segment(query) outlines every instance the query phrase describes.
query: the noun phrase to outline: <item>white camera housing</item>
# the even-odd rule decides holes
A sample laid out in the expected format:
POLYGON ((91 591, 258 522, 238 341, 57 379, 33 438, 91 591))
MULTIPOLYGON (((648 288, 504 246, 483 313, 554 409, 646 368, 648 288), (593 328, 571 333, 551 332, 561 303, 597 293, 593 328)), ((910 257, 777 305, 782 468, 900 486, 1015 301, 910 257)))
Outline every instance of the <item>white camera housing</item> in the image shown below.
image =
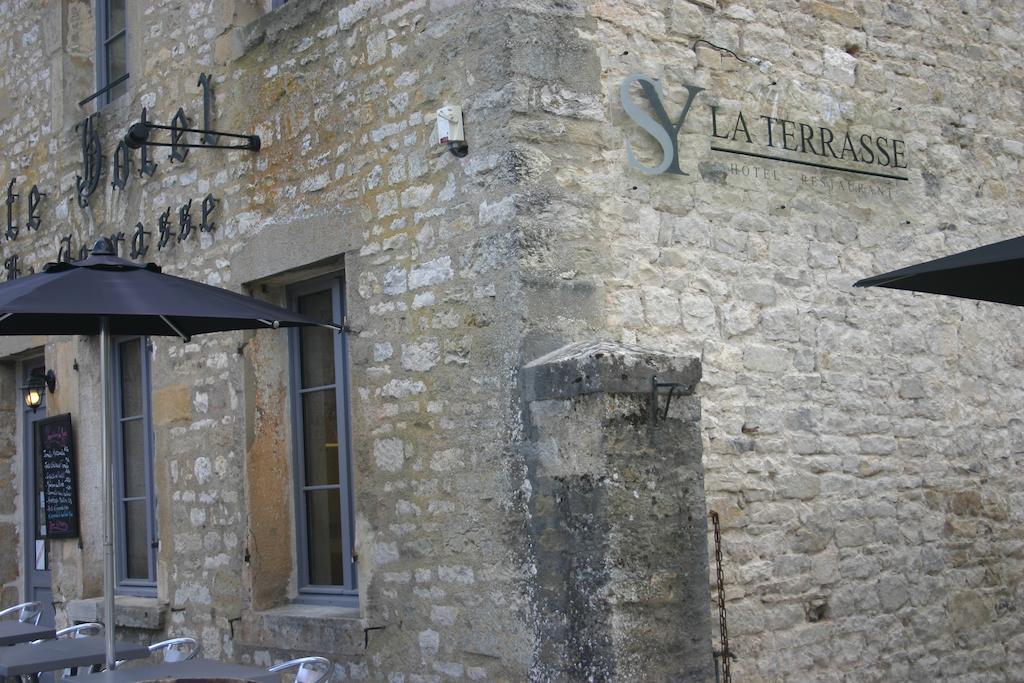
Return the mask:
POLYGON ((464 130, 462 109, 460 106, 450 105, 437 110, 436 135, 437 144, 441 144, 460 143, 465 142, 465 134, 464 130))

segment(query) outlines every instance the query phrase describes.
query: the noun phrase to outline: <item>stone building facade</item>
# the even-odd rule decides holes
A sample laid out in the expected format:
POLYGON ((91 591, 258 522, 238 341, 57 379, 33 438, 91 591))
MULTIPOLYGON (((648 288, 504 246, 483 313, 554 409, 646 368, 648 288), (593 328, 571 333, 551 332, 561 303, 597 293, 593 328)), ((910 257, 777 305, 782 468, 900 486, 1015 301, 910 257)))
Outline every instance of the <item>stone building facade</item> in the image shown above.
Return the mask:
MULTIPOLYGON (((705 680, 713 678, 707 510, 718 511, 735 680, 1015 680, 1024 665, 1020 554, 1023 360, 1012 308, 850 288, 860 277, 1014 235, 1021 194, 1021 8, 1012 2, 730 1, 585 2, 416 0, 154 1, 124 4, 126 81, 111 93, 79 106, 97 87, 97 17, 118 2, 0 2, 7 29, 0 51, 2 163, 17 232, 3 241, 5 268, 19 276, 119 231, 122 257, 140 246, 167 272, 286 304, 308 283, 330 278, 344 295, 345 428, 350 442, 352 592, 324 597, 304 592, 303 524, 297 518, 295 338, 278 330, 150 340, 147 345, 155 588, 118 595, 119 632, 139 640, 194 635, 209 656, 265 665, 304 653, 329 656, 341 680, 705 680), (140 116, 168 125, 179 109, 197 127, 205 121, 200 73, 209 76, 211 127, 261 136, 259 152, 192 149, 182 161, 151 147, 152 174, 117 144, 140 116), (460 158, 433 140, 435 111, 448 104, 463 107, 469 150, 460 158), (38 230, 27 227, 31 186, 41 191, 38 230)), ((28 367, 41 361, 58 376, 45 412, 72 415, 78 456, 81 539, 49 541, 49 583, 58 623, 96 619, 101 585, 98 353, 94 338, 1 338, 0 577, 5 605, 24 597, 33 571, 27 414, 18 393, 28 367)))

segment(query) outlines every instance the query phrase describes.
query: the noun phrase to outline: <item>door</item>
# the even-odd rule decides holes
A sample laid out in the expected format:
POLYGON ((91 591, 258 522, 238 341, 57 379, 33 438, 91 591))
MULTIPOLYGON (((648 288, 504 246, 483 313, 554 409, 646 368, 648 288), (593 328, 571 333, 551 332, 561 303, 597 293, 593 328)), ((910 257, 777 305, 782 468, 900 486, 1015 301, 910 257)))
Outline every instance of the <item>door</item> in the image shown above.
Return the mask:
MULTIPOLYGON (((46 417, 45 389, 41 405, 34 411, 25 405, 19 390, 18 404, 22 411, 24 481, 25 545, 24 549, 26 585, 25 601, 38 601, 42 607, 41 624, 53 626, 55 617, 51 584, 50 557, 50 542, 45 536, 45 520, 43 510, 43 491, 41 455, 36 439, 35 422, 46 417)), ((34 373, 38 375, 44 371, 43 358, 22 362, 20 377, 24 385, 34 373)))

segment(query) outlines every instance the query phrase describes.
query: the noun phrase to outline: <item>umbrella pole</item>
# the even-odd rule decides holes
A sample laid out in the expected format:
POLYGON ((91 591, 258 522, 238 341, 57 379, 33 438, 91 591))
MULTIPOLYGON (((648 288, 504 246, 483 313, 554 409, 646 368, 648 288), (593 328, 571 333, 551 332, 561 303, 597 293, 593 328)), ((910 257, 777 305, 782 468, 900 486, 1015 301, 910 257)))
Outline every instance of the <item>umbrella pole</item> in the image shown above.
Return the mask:
POLYGON ((109 328, 109 318, 105 316, 101 318, 100 338, 101 411, 103 446, 103 469, 102 476, 104 517, 103 522, 104 556, 104 574, 103 581, 104 603, 104 624, 106 660, 106 668, 113 671, 116 667, 114 645, 115 628, 114 619, 114 545, 113 522, 113 467, 112 438, 110 422, 112 410, 111 401, 110 362, 111 344, 109 328))

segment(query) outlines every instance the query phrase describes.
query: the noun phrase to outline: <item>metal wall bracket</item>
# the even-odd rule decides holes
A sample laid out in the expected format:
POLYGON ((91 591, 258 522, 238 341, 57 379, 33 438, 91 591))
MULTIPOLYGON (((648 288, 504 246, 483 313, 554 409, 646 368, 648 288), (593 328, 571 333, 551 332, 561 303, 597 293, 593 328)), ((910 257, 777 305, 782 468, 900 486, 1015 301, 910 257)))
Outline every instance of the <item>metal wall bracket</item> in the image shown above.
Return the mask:
POLYGON ((145 120, 141 120, 130 127, 124 138, 126 146, 130 149, 137 149, 145 147, 163 147, 240 150, 259 151, 261 147, 261 141, 259 135, 238 134, 192 128, 176 125, 169 126, 150 122, 145 120), (169 142, 149 142, 150 131, 154 129, 171 131, 172 135, 181 135, 185 133, 200 133, 204 142, 197 144, 183 142, 179 139, 169 142), (246 142, 234 145, 209 144, 204 141, 211 136, 221 136, 245 140, 246 142))
POLYGON ((651 411, 651 425, 657 424, 659 417, 658 395, 660 390, 665 388, 669 389, 663 412, 661 416, 662 420, 666 419, 668 414, 669 408, 674 392, 681 384, 677 382, 657 382, 657 375, 652 375, 651 380, 651 395, 650 399, 651 411))

